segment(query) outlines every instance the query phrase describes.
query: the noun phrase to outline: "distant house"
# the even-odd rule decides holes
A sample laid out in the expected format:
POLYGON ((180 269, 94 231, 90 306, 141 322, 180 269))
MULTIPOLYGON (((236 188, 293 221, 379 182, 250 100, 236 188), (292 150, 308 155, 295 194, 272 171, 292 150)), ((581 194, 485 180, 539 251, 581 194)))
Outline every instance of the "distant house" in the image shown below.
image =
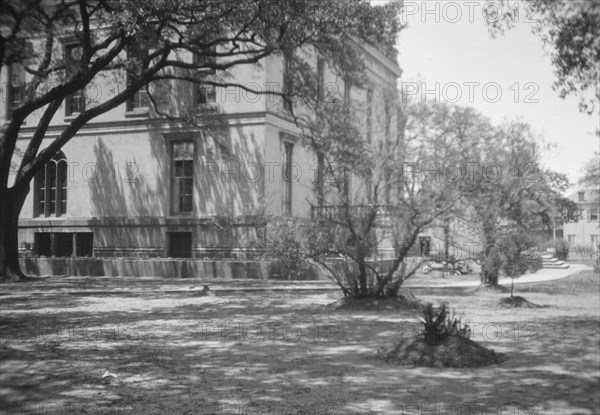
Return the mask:
POLYGON ((580 209, 581 215, 579 221, 574 223, 567 223, 563 225, 563 233, 565 238, 572 246, 576 245, 587 246, 593 245, 594 246, 600 242, 599 238, 600 230, 600 189, 587 189, 579 190, 568 196, 568 198, 576 202, 580 209))

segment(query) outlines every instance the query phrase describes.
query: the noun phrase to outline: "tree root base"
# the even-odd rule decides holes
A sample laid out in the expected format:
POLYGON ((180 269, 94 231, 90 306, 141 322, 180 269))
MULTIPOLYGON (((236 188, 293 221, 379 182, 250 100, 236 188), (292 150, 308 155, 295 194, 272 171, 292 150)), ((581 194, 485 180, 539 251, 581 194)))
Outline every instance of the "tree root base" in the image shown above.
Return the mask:
POLYGON ((479 367, 502 363, 507 360, 506 356, 486 348, 467 338, 456 336, 451 337, 436 345, 427 344, 422 336, 405 340, 389 348, 379 350, 375 357, 388 363, 398 365, 408 365, 420 367, 448 368, 479 367))
POLYGON ((336 310, 418 310, 425 306, 420 302, 409 292, 400 292, 397 297, 381 298, 357 298, 345 297, 335 302, 328 305, 327 307, 336 310))
POLYGON ((512 297, 502 298, 499 303, 501 306, 506 307, 535 308, 542 308, 545 306, 538 305, 530 302, 523 297, 519 296, 514 296, 512 297))
POLYGON ((22 273, 16 272, 10 269, 7 269, 4 275, 0 276, 0 282, 6 283, 29 282, 43 281, 48 278, 42 277, 32 276, 28 276, 22 273))

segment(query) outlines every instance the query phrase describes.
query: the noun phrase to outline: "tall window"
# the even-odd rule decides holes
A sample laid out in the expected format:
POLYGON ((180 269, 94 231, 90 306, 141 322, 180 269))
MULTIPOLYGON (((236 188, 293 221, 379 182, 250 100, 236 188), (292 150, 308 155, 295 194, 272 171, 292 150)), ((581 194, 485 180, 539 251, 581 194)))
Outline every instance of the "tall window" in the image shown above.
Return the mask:
POLYGON ((196 83, 194 91, 195 91, 194 101, 195 105, 213 104, 216 103, 216 87, 213 85, 196 83))
POLYGON ((598 221, 598 217, 599 217, 597 208, 590 208, 589 213, 589 221, 598 221))
POLYGON ((60 216, 67 213, 67 162, 63 153, 59 152, 38 172, 35 178, 34 191, 34 216, 60 216))
MULTIPOLYGON (((127 101, 127 111, 133 111, 137 109, 148 108, 149 106, 149 99, 146 87, 143 88, 134 93, 127 101)), ((143 69, 144 61, 148 55, 148 49, 138 46, 133 46, 128 49, 128 58, 135 61, 135 71, 141 72, 143 69)), ((129 72, 127 74, 127 85, 129 86, 137 80, 137 74, 129 72)))
POLYGON ((193 143, 189 141, 172 142, 172 209, 173 213, 191 213, 193 210, 193 173, 194 169, 193 154, 193 143))
POLYGON ((217 62, 216 52, 216 47, 214 46, 210 48, 204 53, 200 54, 198 53, 194 53, 193 57, 195 65, 200 66, 205 65, 207 66, 199 69, 203 74, 213 74, 216 72, 215 69, 210 67, 210 64, 213 64, 217 62))
POLYGON ((284 142, 284 155, 283 178, 283 190, 282 207, 283 215, 290 216, 292 215, 292 194, 293 168, 292 164, 293 160, 293 143, 289 142, 284 142))
POLYGON ((7 66, 9 83, 7 83, 6 118, 10 118, 14 109, 22 104, 25 100, 26 83, 25 82, 25 70, 21 64, 16 63, 7 66))
POLYGON ((317 59, 317 95, 318 101, 324 101, 325 97, 325 75, 326 61, 322 58, 317 59))
POLYGON ((373 103, 373 90, 369 88, 367 90, 366 107, 367 105, 366 112, 366 127, 367 131, 366 134, 367 142, 370 143, 372 142, 372 119, 373 113, 372 109, 373 103))
POLYGON ((366 173, 365 182, 365 186, 366 198, 369 203, 374 199, 372 196, 372 173, 371 169, 368 169, 366 173))
POLYGON ((324 198, 325 174, 325 158, 323 152, 317 152, 317 175, 316 179, 317 179, 316 185, 317 193, 317 202, 318 206, 323 206, 325 197, 324 198))
POLYGON ((293 76, 292 61, 293 54, 290 50, 284 53, 283 68, 283 86, 282 90, 283 94, 288 98, 284 100, 284 109, 288 111, 292 111, 292 96, 294 88, 293 76))
POLYGON ((581 202, 585 202, 585 192, 583 191, 579 192, 578 193, 578 201, 581 202))
POLYGON ((418 240, 420 252, 420 256, 423 257, 427 257, 430 255, 431 247, 431 238, 429 237, 419 237, 418 240))
MULTIPOLYGON (((211 104, 216 102, 216 87, 212 85, 200 83, 194 83, 194 104, 197 105, 211 104)), ((217 62, 216 61, 216 57, 211 55, 212 53, 216 53, 216 48, 212 48, 205 54, 194 54, 194 65, 203 65, 217 62)), ((208 67, 199 69, 201 73, 206 75, 215 73, 214 69, 208 67)))
POLYGON ((169 247, 168 256, 174 258, 192 258, 192 234, 189 232, 168 232, 169 240, 169 247))
POLYGON ((384 186, 385 184, 384 191, 384 199, 386 204, 390 204, 391 202, 391 188, 392 172, 390 167, 385 167, 384 170, 384 186))
MULTIPOLYGON (((69 78, 76 70, 75 68, 80 66, 83 53, 83 48, 78 44, 70 44, 65 46, 66 68, 66 74, 69 78)), ((76 91, 73 91, 66 99, 65 107, 67 116, 85 111, 85 89, 83 88, 76 91)))
POLYGON ((350 80, 346 79, 344 81, 344 105, 349 106, 351 102, 351 92, 352 84, 350 80))
POLYGON ((384 115, 385 135, 385 139, 389 139, 391 122, 391 115, 390 104, 389 100, 385 97, 384 108, 384 115))
POLYGON ((344 170, 342 178, 342 192, 344 200, 344 202, 348 201, 349 202, 350 201, 351 193, 351 174, 348 170, 344 170))

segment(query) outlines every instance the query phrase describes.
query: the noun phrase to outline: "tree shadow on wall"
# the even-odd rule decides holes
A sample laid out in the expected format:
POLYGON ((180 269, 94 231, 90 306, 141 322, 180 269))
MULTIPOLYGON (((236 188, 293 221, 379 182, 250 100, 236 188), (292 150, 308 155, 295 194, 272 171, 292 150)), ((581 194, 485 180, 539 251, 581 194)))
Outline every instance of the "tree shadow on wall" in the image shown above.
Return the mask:
POLYGON ((194 141, 196 149, 194 153, 194 201, 195 209, 192 218, 199 218, 200 222, 183 219, 180 230, 189 231, 191 226, 200 226, 195 245, 225 245, 238 244, 249 231, 253 240, 256 231, 241 218, 255 215, 261 211, 261 203, 264 196, 264 183, 269 173, 265 168, 263 152, 264 137, 259 137, 259 130, 252 127, 245 128, 241 123, 231 124, 226 114, 213 112, 212 123, 204 129, 189 127, 167 132, 151 130, 139 140, 149 140, 150 154, 144 155, 145 142, 140 147, 140 152, 127 155, 127 163, 119 152, 128 151, 126 147, 115 146, 110 140, 99 137, 94 145, 95 169, 88 181, 93 217, 89 225, 109 225, 96 227, 95 240, 98 246, 134 248, 143 246, 157 248, 164 246, 164 235, 159 225, 160 218, 169 218, 170 214, 171 192, 171 141, 186 140, 194 141), (141 226, 127 226, 134 217, 141 226))
POLYGON ((149 224, 153 221, 148 218, 164 216, 166 200, 160 195, 167 188, 166 175, 165 145, 156 140, 150 139, 154 177, 147 177, 147 163, 135 154, 128 155, 128 162, 115 161, 114 152, 121 149, 111 148, 100 136, 94 145, 95 169, 89 176, 88 181, 93 218, 90 225, 108 225, 108 228, 96 228, 95 242, 101 247, 133 248, 144 246, 151 246, 153 242, 157 240, 156 229, 148 226, 139 226, 135 228, 135 234, 131 235, 131 228, 123 225, 127 224, 129 219, 136 218, 149 224))

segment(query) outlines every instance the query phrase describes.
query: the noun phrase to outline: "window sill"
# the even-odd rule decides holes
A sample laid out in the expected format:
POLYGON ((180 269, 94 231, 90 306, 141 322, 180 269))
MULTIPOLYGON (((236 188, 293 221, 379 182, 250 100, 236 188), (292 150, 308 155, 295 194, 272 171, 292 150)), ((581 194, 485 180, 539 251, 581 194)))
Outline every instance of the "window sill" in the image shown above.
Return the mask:
POLYGON ((204 104, 198 104, 196 105, 196 109, 197 111, 208 112, 217 112, 218 108, 218 105, 215 103, 208 103, 204 104))
POLYGON ((81 113, 77 112, 79 113, 73 113, 69 115, 65 115, 64 117, 64 121, 67 122, 68 122, 72 121, 78 117, 81 113))
POLYGON ((149 109, 147 108, 141 108, 132 110, 125 112, 125 117, 128 118, 137 118, 148 117, 149 115, 149 109))

